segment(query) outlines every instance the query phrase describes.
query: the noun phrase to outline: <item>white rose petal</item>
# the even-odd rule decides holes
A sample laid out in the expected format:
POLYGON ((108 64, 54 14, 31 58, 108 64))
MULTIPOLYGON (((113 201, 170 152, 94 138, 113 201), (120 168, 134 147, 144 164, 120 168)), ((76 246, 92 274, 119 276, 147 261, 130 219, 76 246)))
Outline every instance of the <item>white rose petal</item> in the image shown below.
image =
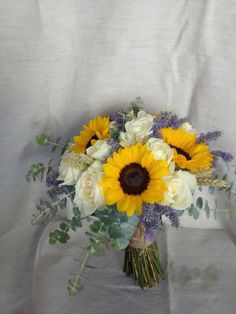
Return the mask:
POLYGON ((135 118, 125 123, 125 128, 126 132, 121 132, 120 137, 120 145, 124 147, 132 145, 136 142, 146 142, 148 138, 152 132, 153 118, 153 116, 149 114, 142 110, 140 110, 135 118))
POLYGON ((192 196, 193 190, 197 188, 197 182, 195 176, 190 173, 186 171, 179 170, 174 172, 173 175, 166 176, 164 179, 166 183, 167 187, 167 191, 165 193, 165 199, 163 203, 167 205, 170 205, 177 209, 185 209, 189 207, 191 205, 192 201, 192 196))
POLYGON ((98 160, 103 161, 106 156, 108 156, 111 151, 112 148, 106 141, 102 140, 97 140, 95 144, 86 149, 86 154, 93 158, 98 160))
POLYGON ((148 148, 152 153, 155 159, 158 160, 165 160, 170 164, 173 159, 174 153, 172 148, 166 143, 161 139, 154 138, 150 138, 146 143, 148 148))
POLYGON ((78 181, 75 187, 75 192, 76 192, 75 196, 74 201, 77 205, 81 211, 82 216, 88 216, 92 214, 95 210, 100 208, 105 204, 102 191, 99 184, 101 180, 103 173, 102 166, 99 161, 95 161, 82 175, 78 181))
POLYGON ((125 132, 120 132, 119 141, 120 141, 120 145, 123 147, 130 146, 134 144, 135 144, 136 140, 136 136, 134 134, 125 132))
MULTIPOLYGON (((62 156, 62 158, 59 168, 59 177, 56 179, 64 182, 59 185, 72 185, 76 184, 82 173, 80 169, 76 167, 74 167, 70 164, 65 161, 62 156)), ((71 153, 66 152, 65 154, 67 155, 71 153)))
POLYGON ((195 130, 189 122, 184 122, 181 127, 183 129, 188 133, 196 134, 198 133, 196 129, 195 130))

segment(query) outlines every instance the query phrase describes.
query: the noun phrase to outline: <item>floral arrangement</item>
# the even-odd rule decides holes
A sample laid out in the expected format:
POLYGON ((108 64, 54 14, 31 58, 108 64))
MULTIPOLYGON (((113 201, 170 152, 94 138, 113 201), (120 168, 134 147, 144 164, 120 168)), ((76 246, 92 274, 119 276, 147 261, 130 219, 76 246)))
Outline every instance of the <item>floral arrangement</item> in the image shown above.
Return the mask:
POLYGON ((64 146, 60 144, 60 137, 54 141, 47 135, 43 134, 36 137, 37 143, 42 146, 51 146, 59 160, 51 159, 48 165, 37 163, 31 166, 26 176, 27 181, 46 178, 48 199, 40 201, 37 205, 37 213, 33 215, 32 224, 42 223, 53 217, 66 208, 70 210, 70 214, 65 216, 58 228, 49 234, 49 244, 66 243, 70 238, 71 232, 76 231, 83 226, 88 237, 88 244, 85 250, 85 255, 78 273, 68 281, 68 293, 73 296, 83 288, 83 273, 87 267, 92 268, 88 263, 90 256, 102 254, 104 246, 119 250, 125 250, 124 265, 123 270, 127 275, 131 275, 141 288, 150 287, 158 283, 159 277, 164 278, 164 271, 160 262, 156 238, 156 234, 162 229, 163 219, 167 219, 173 227, 178 228, 180 224, 179 213, 190 208, 192 203, 193 193, 201 185, 215 186, 221 189, 230 190, 231 184, 223 179, 218 179, 215 170, 218 159, 228 163, 233 159, 232 154, 212 150, 210 144, 221 136, 221 132, 217 131, 199 134, 192 126, 187 118, 179 118, 176 114, 166 111, 150 114, 141 109, 139 98, 127 112, 121 111, 116 112, 110 116, 99 116, 93 119, 73 138, 73 142, 67 140, 64 146))

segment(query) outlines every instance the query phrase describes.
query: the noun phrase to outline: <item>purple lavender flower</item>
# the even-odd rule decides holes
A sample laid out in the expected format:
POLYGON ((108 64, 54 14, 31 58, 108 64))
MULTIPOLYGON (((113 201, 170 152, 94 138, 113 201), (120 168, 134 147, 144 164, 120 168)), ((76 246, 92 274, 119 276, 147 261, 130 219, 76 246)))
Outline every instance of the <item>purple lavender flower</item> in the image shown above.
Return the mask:
POLYGON ((140 219, 140 222, 144 225, 145 229, 145 235, 147 239, 151 241, 154 240, 155 234, 161 230, 162 225, 162 221, 161 216, 163 215, 167 217, 170 221, 172 226, 176 228, 178 228, 180 224, 179 219, 174 208, 171 207, 158 204, 152 204, 144 203, 143 206, 143 212, 140 219))
POLYGON ((217 130, 216 131, 204 133, 201 133, 196 142, 199 143, 208 143, 212 141, 217 141, 222 134, 222 132, 217 130))
POLYGON ((47 174, 46 181, 46 185, 50 188, 47 192, 50 198, 54 199, 56 196, 64 193, 64 191, 63 187, 60 187, 59 184, 63 182, 57 180, 58 174, 59 173, 52 171, 51 171, 47 174))
POLYGON ((108 140, 107 141, 107 142, 112 148, 109 154, 106 158, 106 159, 110 157, 111 157, 114 152, 117 152, 120 147, 120 146, 119 142, 114 139, 110 139, 108 140))
POLYGON ((114 121, 119 125, 123 125, 124 123, 124 116, 125 112, 123 110, 119 110, 121 111, 118 111, 114 113, 110 116, 110 120, 113 121, 114 121))
POLYGON ((155 204, 150 204, 144 203, 143 208, 143 213, 141 216, 140 222, 145 226, 145 233, 146 239, 150 240, 150 241, 154 240, 155 233, 161 230, 161 223, 162 225, 161 217, 157 210, 155 210, 155 204))
POLYGON ((178 118, 178 116, 177 115, 167 111, 162 111, 160 115, 154 119, 153 132, 153 137, 159 138, 160 137, 161 137, 160 129, 170 127, 174 129, 179 129, 183 123, 188 121, 188 118, 178 118))
POLYGON ((212 151, 212 153, 214 157, 214 163, 220 158, 227 163, 232 161, 234 157, 229 153, 221 151, 217 150, 219 151, 212 151))

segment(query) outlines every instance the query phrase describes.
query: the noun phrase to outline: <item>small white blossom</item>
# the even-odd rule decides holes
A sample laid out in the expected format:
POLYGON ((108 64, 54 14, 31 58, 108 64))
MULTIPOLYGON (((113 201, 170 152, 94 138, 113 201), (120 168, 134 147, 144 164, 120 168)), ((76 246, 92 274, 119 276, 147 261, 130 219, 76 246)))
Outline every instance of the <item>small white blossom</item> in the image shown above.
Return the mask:
POLYGON ((198 132, 198 131, 192 127, 192 125, 188 122, 184 122, 181 127, 181 128, 185 130, 185 132, 195 134, 199 133, 198 132))

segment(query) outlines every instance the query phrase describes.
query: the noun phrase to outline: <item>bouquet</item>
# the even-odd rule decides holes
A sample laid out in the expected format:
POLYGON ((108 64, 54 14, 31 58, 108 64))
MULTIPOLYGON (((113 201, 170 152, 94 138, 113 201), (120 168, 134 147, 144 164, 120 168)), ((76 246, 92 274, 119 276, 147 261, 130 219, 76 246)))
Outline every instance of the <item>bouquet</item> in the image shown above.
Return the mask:
POLYGON ((180 216, 182 212, 191 208, 194 191, 203 185, 213 186, 222 189, 231 190, 231 184, 224 179, 218 179, 216 172, 216 164, 220 160, 228 164, 233 158, 231 154, 217 150, 212 150, 210 144, 221 136, 221 131, 201 133, 194 129, 187 118, 180 118, 174 113, 167 111, 150 114, 141 109, 139 98, 126 112, 121 110, 109 116, 97 116, 84 126, 72 140, 67 140, 63 146, 60 142, 60 138, 54 140, 44 133, 36 137, 37 143, 42 146, 51 146, 55 156, 47 165, 41 162, 32 165, 26 176, 27 181, 46 178, 48 199, 41 199, 36 206, 37 210, 32 219, 33 224, 45 222, 67 209, 67 213, 56 230, 52 231, 49 236, 49 244, 66 243, 70 238, 71 233, 76 231, 83 226, 88 237, 88 244, 79 271, 68 282, 68 293, 73 296, 83 288, 84 272, 86 268, 94 268, 89 263, 90 256, 102 254, 104 247, 111 247, 116 250, 124 250, 124 262, 123 271, 134 279, 141 288, 157 285, 160 278, 165 278, 164 270, 160 262, 156 234, 161 230, 164 219, 169 221, 174 228, 178 228, 180 224, 180 216))

